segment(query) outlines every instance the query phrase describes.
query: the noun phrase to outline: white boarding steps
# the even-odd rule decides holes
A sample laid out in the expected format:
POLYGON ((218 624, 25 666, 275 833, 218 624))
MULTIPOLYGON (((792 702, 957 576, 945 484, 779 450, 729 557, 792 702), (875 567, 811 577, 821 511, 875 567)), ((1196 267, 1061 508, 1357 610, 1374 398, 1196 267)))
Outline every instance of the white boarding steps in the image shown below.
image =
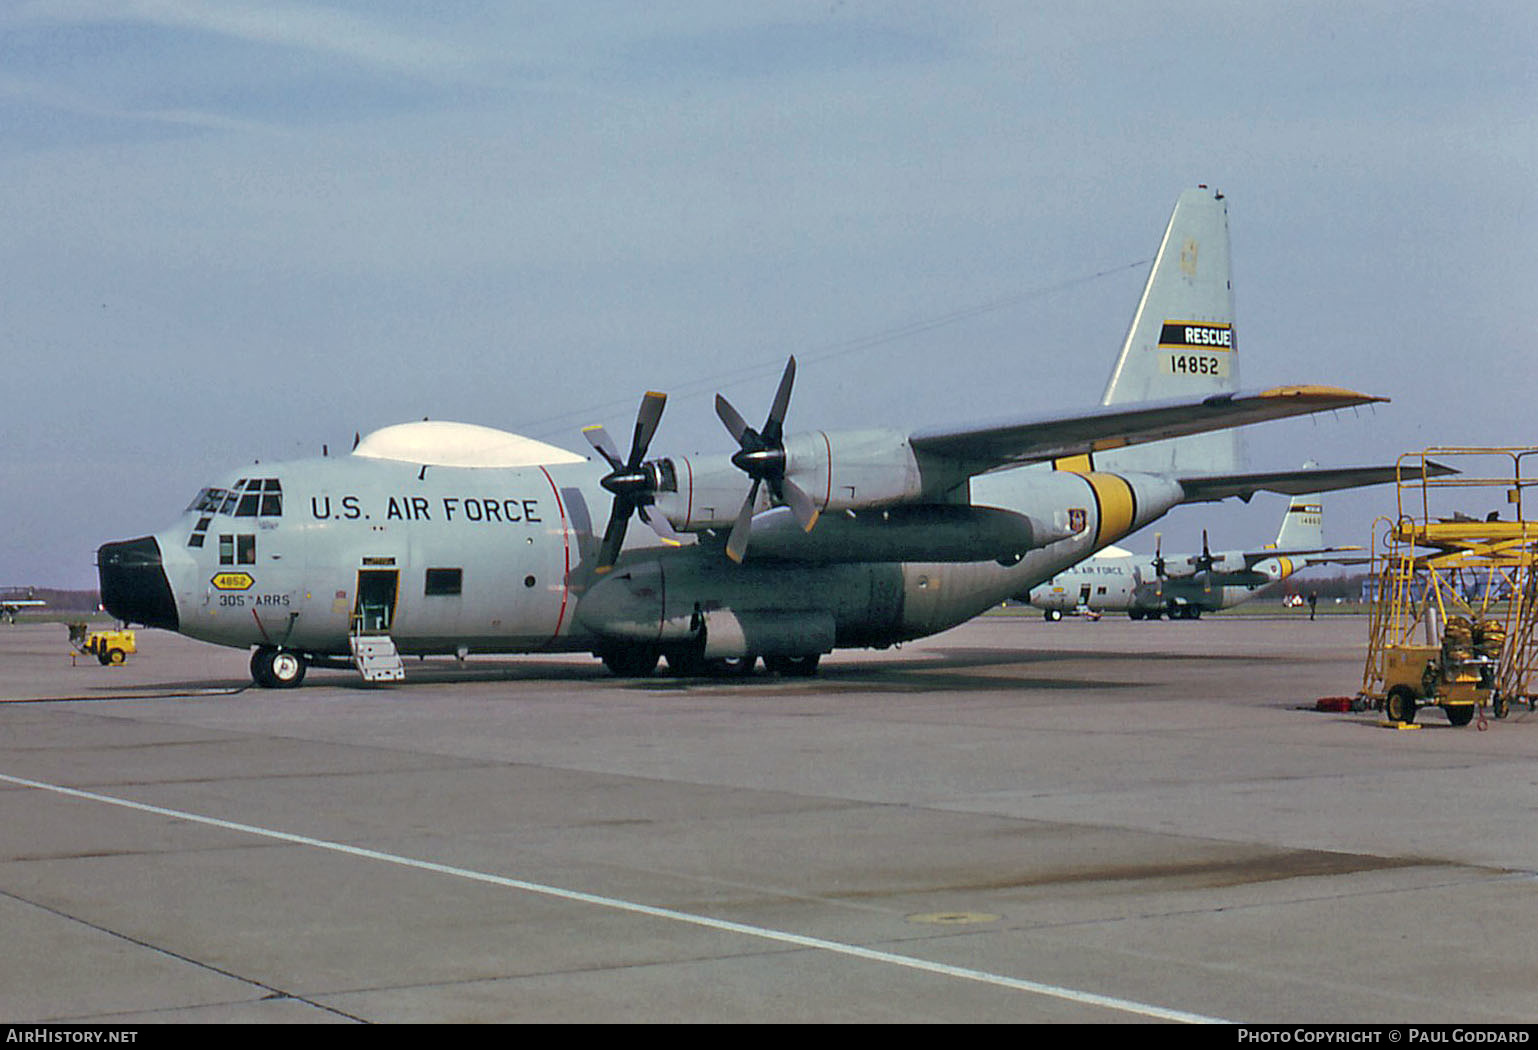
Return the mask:
POLYGON ((355 665, 365 682, 376 682, 399 681, 405 679, 403 663, 391 637, 386 634, 353 634, 348 637, 355 665))

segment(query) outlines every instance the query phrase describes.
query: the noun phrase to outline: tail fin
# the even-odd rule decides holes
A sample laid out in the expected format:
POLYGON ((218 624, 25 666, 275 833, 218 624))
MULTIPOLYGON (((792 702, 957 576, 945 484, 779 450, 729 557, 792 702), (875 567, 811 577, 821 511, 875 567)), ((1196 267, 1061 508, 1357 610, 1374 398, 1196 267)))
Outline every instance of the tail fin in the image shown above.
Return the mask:
MULTIPOLYGON (((1128 333, 1101 401, 1107 405, 1229 393, 1238 390, 1239 376, 1229 261, 1229 241, 1226 200, 1221 193, 1202 187, 1183 192, 1176 205, 1128 333)), ((1229 429, 1096 455, 1096 467, 1157 473, 1228 473, 1243 470, 1243 455, 1238 432, 1229 429)))
POLYGON ((1322 503, 1319 494, 1294 496, 1285 514, 1276 541, 1276 548, 1283 550, 1317 550, 1325 547, 1322 524, 1322 503))

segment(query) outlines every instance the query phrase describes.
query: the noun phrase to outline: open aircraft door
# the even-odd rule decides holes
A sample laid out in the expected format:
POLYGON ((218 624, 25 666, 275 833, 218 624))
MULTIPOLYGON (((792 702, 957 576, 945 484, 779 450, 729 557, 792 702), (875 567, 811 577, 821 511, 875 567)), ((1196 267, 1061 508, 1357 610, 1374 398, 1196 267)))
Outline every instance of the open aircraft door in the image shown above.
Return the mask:
POLYGON ((354 633, 363 634, 388 634, 392 628, 399 587, 399 573, 397 569, 364 568, 358 571, 355 591, 356 597, 352 617, 354 633))

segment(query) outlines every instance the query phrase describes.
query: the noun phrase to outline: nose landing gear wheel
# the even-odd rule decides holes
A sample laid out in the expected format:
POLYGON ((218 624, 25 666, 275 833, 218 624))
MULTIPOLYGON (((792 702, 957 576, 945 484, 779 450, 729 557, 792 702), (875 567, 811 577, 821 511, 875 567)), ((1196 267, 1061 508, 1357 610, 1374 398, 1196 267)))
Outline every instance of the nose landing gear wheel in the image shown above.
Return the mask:
POLYGON ((304 679, 308 665, 303 656, 295 652, 268 647, 260 647, 253 653, 250 666, 253 679, 260 687, 269 689, 298 687, 304 679))

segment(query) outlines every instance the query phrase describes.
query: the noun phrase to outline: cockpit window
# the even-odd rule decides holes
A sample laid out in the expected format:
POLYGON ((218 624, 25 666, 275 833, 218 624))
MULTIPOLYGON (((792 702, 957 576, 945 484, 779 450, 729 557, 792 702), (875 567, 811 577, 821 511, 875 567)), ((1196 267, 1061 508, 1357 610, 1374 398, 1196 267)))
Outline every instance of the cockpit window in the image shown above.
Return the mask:
POLYGON ((259 512, 260 516, 282 516, 282 502, 281 485, 278 479, 266 479, 259 512))
POLYGON ((201 514, 217 514, 240 517, 282 517, 282 489, 280 480, 275 478, 259 479, 240 479, 232 489, 211 487, 203 489, 186 510, 201 514))
POLYGON ((229 494, 226 490, 212 487, 203 489, 187 508, 188 511, 195 511, 199 513, 217 512, 220 508, 229 494))

